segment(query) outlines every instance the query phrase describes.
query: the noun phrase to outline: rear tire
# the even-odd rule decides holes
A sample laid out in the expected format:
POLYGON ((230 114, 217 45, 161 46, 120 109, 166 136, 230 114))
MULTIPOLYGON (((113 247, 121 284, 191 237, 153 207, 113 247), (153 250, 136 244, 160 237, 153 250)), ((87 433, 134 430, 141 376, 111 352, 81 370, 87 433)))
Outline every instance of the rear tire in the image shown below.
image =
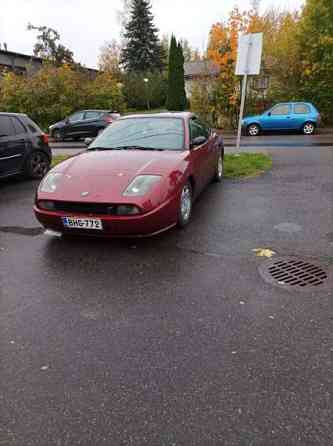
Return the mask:
POLYGON ((254 137, 259 135, 261 130, 259 126, 260 125, 254 124, 250 124, 247 128, 247 134, 248 136, 252 136, 254 137))
POLYGON ((312 122, 307 122, 303 125, 302 130, 302 132, 303 134, 308 136, 309 135, 313 135, 315 132, 316 127, 315 126, 312 122))
POLYGON ((25 175, 33 179, 42 179, 50 169, 50 160, 48 156, 44 152, 40 151, 34 151, 30 153, 30 154, 26 162, 25 175))
POLYGON ((219 154, 216 165, 216 169, 215 174, 213 180, 214 182, 221 183, 223 178, 224 170, 224 163, 222 151, 220 151, 219 154))
POLYGON ((183 228, 188 225, 189 222, 191 217, 192 212, 193 196, 192 187, 190 181, 187 181, 183 187, 181 193, 179 202, 178 217, 178 227, 183 228))

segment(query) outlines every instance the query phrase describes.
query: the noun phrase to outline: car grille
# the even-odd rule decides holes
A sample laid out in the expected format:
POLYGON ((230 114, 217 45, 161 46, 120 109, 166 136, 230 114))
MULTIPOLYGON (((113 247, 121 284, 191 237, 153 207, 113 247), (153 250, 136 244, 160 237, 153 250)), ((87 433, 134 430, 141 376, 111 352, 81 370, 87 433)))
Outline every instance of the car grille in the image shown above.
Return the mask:
POLYGON ((54 201, 54 210, 65 212, 85 214, 111 215, 117 215, 117 205, 108 203, 109 204, 99 203, 92 203, 74 202, 58 201, 54 201))

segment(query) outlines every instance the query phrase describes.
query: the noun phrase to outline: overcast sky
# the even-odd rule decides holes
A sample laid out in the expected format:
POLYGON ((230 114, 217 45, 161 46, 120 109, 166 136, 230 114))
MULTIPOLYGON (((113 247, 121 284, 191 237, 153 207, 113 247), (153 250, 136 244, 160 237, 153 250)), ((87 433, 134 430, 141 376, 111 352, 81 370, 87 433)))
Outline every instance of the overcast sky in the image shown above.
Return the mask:
MULTIPOLYGON (((26 30, 28 21, 35 25, 46 25, 59 31, 62 43, 73 51, 75 60, 89 67, 96 67, 100 48, 104 42, 114 38, 119 39, 119 33, 120 29, 117 11, 122 9, 122 0, 0 0, 1 5, 0 14, 0 43, 6 42, 9 50, 23 53, 31 54, 35 40, 35 32, 26 30)), ((211 25, 227 16, 232 7, 236 4, 243 10, 249 8, 250 0, 153 0, 153 9, 155 20, 161 35, 174 33, 178 37, 187 38, 193 46, 202 51, 206 47, 208 34, 211 25)), ((297 9, 303 4, 303 0, 280 0, 278 4, 280 8, 297 9)), ((277 4, 277 0, 261 0, 261 11, 272 5, 277 4)))

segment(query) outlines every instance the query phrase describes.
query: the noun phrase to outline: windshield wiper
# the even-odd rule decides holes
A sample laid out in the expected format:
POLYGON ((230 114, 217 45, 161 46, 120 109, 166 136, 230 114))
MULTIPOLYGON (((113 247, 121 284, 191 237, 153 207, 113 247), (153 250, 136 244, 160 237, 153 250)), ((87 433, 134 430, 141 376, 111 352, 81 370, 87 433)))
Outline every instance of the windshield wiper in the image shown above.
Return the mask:
POLYGON ((98 151, 117 150, 140 150, 155 151, 155 150, 159 151, 163 151, 165 149, 158 148, 154 148, 141 146, 135 145, 126 145, 128 146, 123 146, 111 147, 113 146, 107 147, 93 147, 86 149, 89 151, 98 151))
POLYGON ((121 146, 113 148, 113 149, 120 150, 145 150, 150 151, 154 150, 163 151, 164 149, 150 147, 146 147, 137 145, 128 145, 126 146, 121 146))

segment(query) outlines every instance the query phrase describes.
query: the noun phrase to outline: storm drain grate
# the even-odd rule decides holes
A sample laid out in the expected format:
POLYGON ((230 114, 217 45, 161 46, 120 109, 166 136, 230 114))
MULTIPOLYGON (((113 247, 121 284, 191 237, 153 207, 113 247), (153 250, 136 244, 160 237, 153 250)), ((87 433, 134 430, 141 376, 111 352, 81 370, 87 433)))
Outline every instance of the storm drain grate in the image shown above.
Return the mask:
POLYGON ((278 259, 271 260, 263 264, 259 269, 260 272, 264 279, 273 284, 282 286, 302 289, 312 287, 317 287, 324 284, 328 278, 328 274, 322 267, 311 262, 296 258, 276 258, 278 259))

